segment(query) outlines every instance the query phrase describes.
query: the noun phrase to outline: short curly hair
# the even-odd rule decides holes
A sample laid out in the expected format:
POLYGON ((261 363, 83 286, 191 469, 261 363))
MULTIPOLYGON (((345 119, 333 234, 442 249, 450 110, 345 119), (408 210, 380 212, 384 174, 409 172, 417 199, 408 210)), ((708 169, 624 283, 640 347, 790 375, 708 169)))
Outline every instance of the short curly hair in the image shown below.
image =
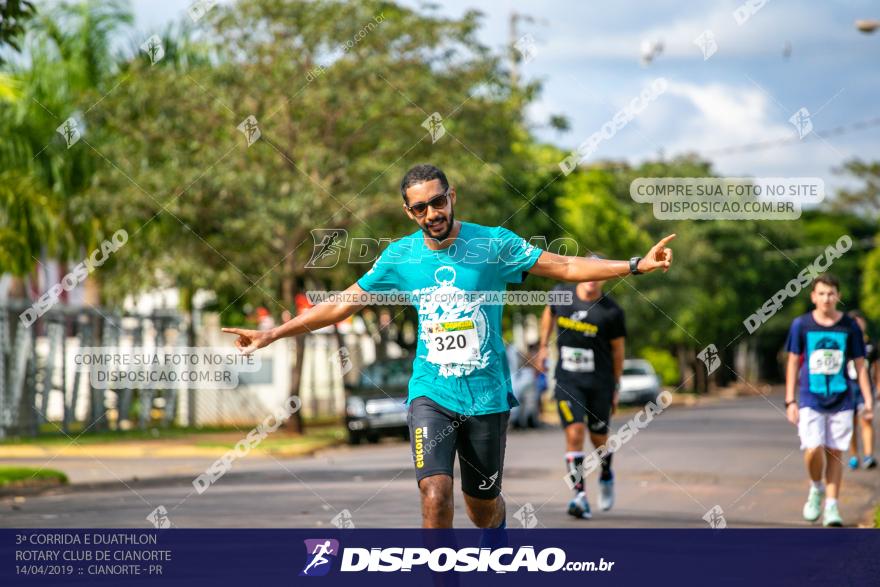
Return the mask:
POLYGON ((446 176, 442 170, 435 166, 430 164, 419 164, 408 170, 401 181, 400 190, 404 202, 408 203, 406 192, 408 188, 414 185, 437 179, 439 180, 444 190, 449 189, 449 183, 446 176))

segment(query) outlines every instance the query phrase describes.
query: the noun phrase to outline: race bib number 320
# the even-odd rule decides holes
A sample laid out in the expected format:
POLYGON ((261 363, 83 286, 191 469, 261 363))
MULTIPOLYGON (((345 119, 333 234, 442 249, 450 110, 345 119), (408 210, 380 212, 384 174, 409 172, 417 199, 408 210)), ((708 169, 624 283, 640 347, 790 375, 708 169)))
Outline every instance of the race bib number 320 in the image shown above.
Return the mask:
POLYGON ((480 359, 479 342, 475 323, 469 320, 449 322, 434 322, 427 325, 427 332, 429 337, 427 361, 438 364, 463 363, 480 359))

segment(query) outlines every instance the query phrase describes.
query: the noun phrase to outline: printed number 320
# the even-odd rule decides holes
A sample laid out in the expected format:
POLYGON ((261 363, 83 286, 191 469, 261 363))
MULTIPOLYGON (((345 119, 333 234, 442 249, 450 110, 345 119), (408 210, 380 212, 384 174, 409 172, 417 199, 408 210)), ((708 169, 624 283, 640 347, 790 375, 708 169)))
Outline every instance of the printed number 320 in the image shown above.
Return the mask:
POLYGON ((436 339, 436 350, 440 351, 456 349, 461 349, 466 347, 466 338, 462 333, 457 335, 438 336, 436 339))

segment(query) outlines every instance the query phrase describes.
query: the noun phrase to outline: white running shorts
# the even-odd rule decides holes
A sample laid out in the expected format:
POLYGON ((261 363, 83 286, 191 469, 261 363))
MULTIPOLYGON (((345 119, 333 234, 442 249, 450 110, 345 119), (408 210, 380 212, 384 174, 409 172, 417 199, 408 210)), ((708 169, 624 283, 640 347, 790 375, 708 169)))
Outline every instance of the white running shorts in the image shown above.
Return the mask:
POLYGON ((808 407, 801 407, 799 411, 798 433, 801 443, 801 449, 809 449, 823 446, 833 449, 845 451, 849 448, 853 427, 854 410, 848 410, 833 412, 821 412, 808 407))

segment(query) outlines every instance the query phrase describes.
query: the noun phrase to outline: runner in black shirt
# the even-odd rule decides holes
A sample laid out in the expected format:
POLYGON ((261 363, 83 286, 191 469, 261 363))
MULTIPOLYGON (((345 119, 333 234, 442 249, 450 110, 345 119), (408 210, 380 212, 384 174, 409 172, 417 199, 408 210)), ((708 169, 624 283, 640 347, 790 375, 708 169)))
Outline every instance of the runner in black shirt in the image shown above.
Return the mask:
MULTIPOLYGON (((561 423, 565 430, 567 447, 566 465, 571 475, 575 496, 569 504, 568 513, 579 518, 591 518, 591 512, 585 491, 582 470, 585 455, 583 449, 587 423, 592 445, 598 448, 607 442, 610 417, 617 404, 617 387, 622 371, 626 330, 623 311, 612 299, 602 293, 603 281, 558 285, 553 291, 571 291, 573 302, 569 305, 555 305, 545 308, 541 324, 541 343, 538 364, 543 365, 554 323, 558 330, 557 342, 559 357, 555 372, 556 381, 555 392, 561 423)), ((602 458, 602 469, 600 477, 600 508, 605 512, 613 506, 614 496, 613 474, 611 468, 611 453, 602 458)))

